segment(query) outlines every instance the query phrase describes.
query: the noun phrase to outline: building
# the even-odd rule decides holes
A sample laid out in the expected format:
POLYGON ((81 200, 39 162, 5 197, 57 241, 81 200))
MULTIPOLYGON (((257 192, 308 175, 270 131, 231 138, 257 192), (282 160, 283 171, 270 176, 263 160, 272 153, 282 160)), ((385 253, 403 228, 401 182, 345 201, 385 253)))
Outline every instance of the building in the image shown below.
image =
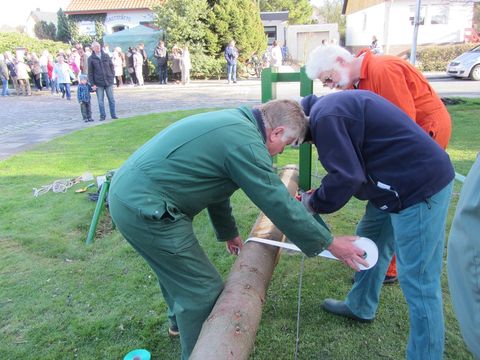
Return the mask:
POLYGON ((58 21, 57 13, 53 12, 43 12, 38 8, 31 12, 28 17, 26 21, 25 28, 25 32, 31 37, 36 37, 34 29, 36 24, 42 21, 49 23, 53 23, 57 28, 57 19, 58 21))
MULTIPOLYGON (((413 40, 414 21, 416 9, 416 0, 344 0, 343 13, 346 17, 346 46, 354 52, 371 44, 372 36, 376 36, 382 46, 385 53, 399 54, 410 48, 413 40)), ((468 40, 474 30, 474 24, 475 4, 480 0, 422 0, 420 10, 419 27, 417 41, 417 45, 434 45, 456 43, 462 43, 468 40)))
POLYGON ((95 35, 95 20, 101 20, 104 24, 106 33, 109 34, 141 25, 149 26, 153 26, 154 20, 153 7, 163 4, 163 0, 107 0, 103 1, 93 0, 71 0, 64 13, 77 22, 81 34, 91 35, 95 35))
POLYGON ((268 42, 268 46, 271 46, 274 40, 277 40, 281 47, 286 44, 291 60, 297 61, 301 63, 305 63, 308 53, 325 40, 328 42, 337 42, 339 37, 338 28, 338 24, 325 24, 303 25, 289 25, 288 22, 289 11, 281 11, 277 12, 261 12, 260 15, 268 42))

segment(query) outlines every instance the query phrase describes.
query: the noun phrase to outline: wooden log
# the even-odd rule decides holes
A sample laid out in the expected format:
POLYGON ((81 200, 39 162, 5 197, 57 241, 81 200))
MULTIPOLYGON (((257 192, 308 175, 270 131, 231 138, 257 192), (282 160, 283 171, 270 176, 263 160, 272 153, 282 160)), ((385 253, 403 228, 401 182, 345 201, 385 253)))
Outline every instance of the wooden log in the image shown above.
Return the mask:
MULTIPOLYGON (((195 347, 191 355, 190 360, 203 360, 207 359, 226 360, 248 359, 254 344, 257 330, 260 322, 266 293, 278 258, 279 248, 249 241, 244 247, 234 264, 227 280, 224 288, 209 316, 204 323, 195 347)), ((250 236, 280 241, 284 241, 284 235, 262 212, 253 227, 250 236)), ((283 169, 280 177, 291 194, 295 195, 298 189, 298 169, 292 164, 283 169)))

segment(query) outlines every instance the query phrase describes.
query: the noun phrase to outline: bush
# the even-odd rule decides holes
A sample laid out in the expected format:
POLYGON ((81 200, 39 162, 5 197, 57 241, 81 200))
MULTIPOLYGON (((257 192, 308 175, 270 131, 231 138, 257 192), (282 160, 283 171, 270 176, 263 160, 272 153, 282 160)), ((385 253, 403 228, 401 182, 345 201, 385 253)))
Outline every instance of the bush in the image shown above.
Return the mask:
POLYGON ((42 51, 46 49, 52 54, 56 54, 59 49, 66 49, 72 46, 68 44, 60 42, 56 42, 51 40, 40 40, 32 38, 27 35, 13 32, 12 33, 0 33, 0 53, 4 53, 6 51, 10 51, 15 55, 15 48, 20 47, 26 48, 31 52, 35 52, 39 55, 41 55, 42 51))
POLYGON ((191 57, 192 66, 191 73, 191 79, 219 79, 226 76, 226 62, 224 58, 216 58, 212 57, 202 54, 192 54, 191 57))
POLYGON ((469 50, 475 46, 475 44, 459 44, 457 45, 453 45, 435 46, 420 48, 417 52, 418 68, 422 71, 445 71, 448 64, 450 62, 455 58, 464 52, 469 50))

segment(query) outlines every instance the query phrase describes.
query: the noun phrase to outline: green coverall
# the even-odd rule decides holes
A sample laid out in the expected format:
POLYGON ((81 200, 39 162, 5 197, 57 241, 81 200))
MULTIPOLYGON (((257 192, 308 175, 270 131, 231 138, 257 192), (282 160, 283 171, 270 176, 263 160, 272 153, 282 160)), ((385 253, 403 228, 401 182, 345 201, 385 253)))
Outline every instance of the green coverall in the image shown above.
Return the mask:
POLYGON ((315 256, 331 244, 333 235, 309 214, 301 203, 292 197, 272 168, 272 163, 260 125, 250 109, 243 108, 226 110, 195 115, 177 122, 162 131, 136 151, 114 175, 109 192, 109 205, 112 218, 122 235, 145 259, 157 275, 163 295, 168 306, 171 325, 178 324, 182 349, 182 359, 187 359, 193 349, 202 326, 223 288, 223 281, 199 244, 192 227, 192 221, 195 215, 206 208, 219 241, 227 241, 239 235, 230 204, 230 197, 239 187, 267 215, 278 228, 308 256, 315 256))

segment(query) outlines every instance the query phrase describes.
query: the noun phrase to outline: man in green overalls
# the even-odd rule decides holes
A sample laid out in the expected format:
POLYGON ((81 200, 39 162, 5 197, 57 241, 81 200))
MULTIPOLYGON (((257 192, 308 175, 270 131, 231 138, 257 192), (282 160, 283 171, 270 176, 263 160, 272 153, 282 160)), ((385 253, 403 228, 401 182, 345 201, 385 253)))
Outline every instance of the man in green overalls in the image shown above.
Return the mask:
POLYGON ((223 281, 199 244, 192 226, 193 217, 206 208, 218 240, 226 242, 228 251, 233 254, 242 248, 243 241, 239 235, 230 204, 230 197, 239 187, 263 211, 278 228, 308 256, 315 256, 326 248, 346 264, 357 270, 359 264, 368 265, 362 257, 363 251, 353 245, 354 236, 335 237, 309 213, 300 202, 293 198, 273 170, 271 156, 281 153, 288 144, 302 141, 308 125, 307 119, 298 103, 290 100, 276 100, 252 109, 244 107, 194 115, 177 122, 162 131, 134 153, 114 175, 109 192, 109 203, 112 219, 124 237, 145 259, 157 275, 163 295, 168 306, 169 334, 180 334, 183 360, 187 359, 192 351, 204 321, 209 314, 223 288, 223 281))

